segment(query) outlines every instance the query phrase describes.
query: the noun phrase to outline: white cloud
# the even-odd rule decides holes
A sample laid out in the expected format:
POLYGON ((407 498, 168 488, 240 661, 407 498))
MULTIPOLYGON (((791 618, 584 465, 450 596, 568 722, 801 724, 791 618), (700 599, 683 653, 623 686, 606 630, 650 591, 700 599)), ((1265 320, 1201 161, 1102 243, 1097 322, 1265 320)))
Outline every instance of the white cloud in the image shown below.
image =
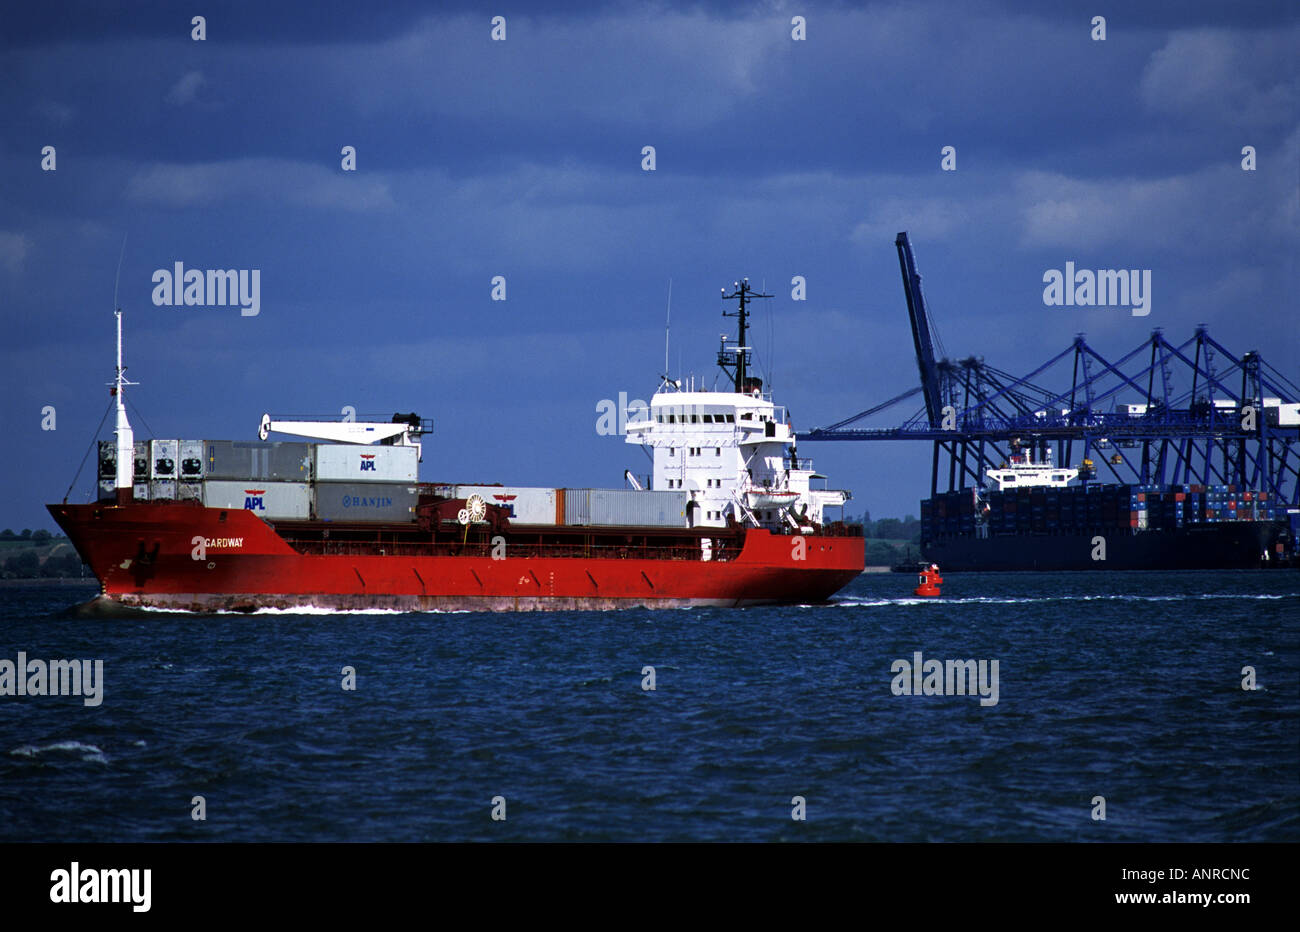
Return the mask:
POLYGON ((182 76, 171 88, 165 96, 165 101, 170 104, 180 106, 192 103, 196 100, 198 92, 206 83, 203 73, 199 71, 190 71, 182 76))
POLYGON ((1293 121, 1300 101, 1300 92, 1294 60, 1300 41, 1300 26, 1265 33, 1206 29, 1176 31, 1149 59, 1140 82, 1141 99, 1150 110, 1240 126, 1271 125, 1293 121))
POLYGON ((16 275, 21 269, 30 251, 30 242, 27 236, 23 234, 0 231, 0 264, 8 273, 16 275))
POLYGON ((337 208, 360 211, 393 207, 388 182, 381 177, 361 177, 319 164, 277 159, 252 158, 222 162, 189 164, 157 163, 136 172, 127 182, 126 197, 136 201, 174 208, 211 206, 234 201, 249 200, 316 208, 337 208))
POLYGON ((61 102, 49 99, 44 99, 39 101, 34 105, 34 109, 37 114, 49 122, 59 126, 67 125, 75 117, 77 112, 75 108, 61 102))

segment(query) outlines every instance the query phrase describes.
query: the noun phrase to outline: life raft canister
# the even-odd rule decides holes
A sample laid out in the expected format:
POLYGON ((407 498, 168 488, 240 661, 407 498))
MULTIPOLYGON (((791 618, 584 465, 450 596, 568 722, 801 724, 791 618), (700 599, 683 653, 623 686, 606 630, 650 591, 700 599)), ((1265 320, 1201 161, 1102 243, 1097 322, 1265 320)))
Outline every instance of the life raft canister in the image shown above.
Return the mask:
POLYGON ((918 585, 914 591, 915 596, 926 597, 937 597, 941 595, 940 587, 944 581, 939 574, 939 569, 936 564, 932 564, 918 574, 918 585))

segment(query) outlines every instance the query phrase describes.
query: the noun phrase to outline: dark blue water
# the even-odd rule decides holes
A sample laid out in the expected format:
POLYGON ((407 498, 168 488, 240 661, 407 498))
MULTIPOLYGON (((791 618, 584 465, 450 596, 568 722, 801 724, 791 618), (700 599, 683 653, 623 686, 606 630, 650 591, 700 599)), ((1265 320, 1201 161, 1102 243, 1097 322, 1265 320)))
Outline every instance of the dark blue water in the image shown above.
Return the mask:
POLYGON ((863 576, 833 606, 567 614, 320 615, 77 617, 62 610, 94 591, 62 588, 0 588, 0 657, 97 658, 104 660, 105 700, 95 709, 72 697, 0 697, 0 841, 842 840, 879 841, 1297 841, 1300 833, 1300 573, 1275 572, 950 575, 940 603, 910 599, 911 577, 863 576), (999 702, 987 708, 972 696, 894 696, 890 664, 919 650, 926 658, 999 660, 999 702), (1241 669, 1253 665, 1260 689, 1243 692, 1241 669), (191 798, 206 797, 207 821, 191 820, 191 798), (791 798, 806 798, 807 821, 791 821, 791 798), (357 669, 357 690, 340 688, 345 664, 357 669), (1106 821, 1092 820, 1092 797, 1106 797, 1106 821), (656 668, 657 690, 642 690, 644 665, 656 668), (490 819, 495 796, 506 798, 506 821, 490 819))

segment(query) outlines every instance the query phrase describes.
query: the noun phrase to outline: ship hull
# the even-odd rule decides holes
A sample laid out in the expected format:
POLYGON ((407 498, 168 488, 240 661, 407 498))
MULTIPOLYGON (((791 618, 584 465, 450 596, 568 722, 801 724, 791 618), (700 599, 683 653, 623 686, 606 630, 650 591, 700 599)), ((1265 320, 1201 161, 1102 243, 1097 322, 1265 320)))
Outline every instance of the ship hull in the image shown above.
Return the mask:
POLYGON ((730 559, 601 558, 530 556, 512 558, 508 542, 502 559, 476 555, 428 555, 398 544, 371 546, 371 552, 332 554, 299 552, 262 519, 243 510, 224 510, 183 503, 134 503, 126 505, 50 505, 49 510, 100 581, 103 596, 122 605, 193 612, 313 609, 419 611, 552 611, 806 603, 823 602, 863 571, 863 539, 813 534, 802 539, 753 529, 746 531, 742 548, 730 559))
POLYGON ((1162 570, 1256 568, 1269 565, 1262 555, 1273 553, 1284 526, 1281 522, 1240 521, 1164 530, 1111 529, 1087 533, 1039 534, 1008 534, 979 538, 973 535, 941 537, 923 542, 922 551, 926 560, 938 564, 943 571, 1090 570, 1162 570), (1105 559, 1095 559, 1097 537, 1105 537, 1105 559))

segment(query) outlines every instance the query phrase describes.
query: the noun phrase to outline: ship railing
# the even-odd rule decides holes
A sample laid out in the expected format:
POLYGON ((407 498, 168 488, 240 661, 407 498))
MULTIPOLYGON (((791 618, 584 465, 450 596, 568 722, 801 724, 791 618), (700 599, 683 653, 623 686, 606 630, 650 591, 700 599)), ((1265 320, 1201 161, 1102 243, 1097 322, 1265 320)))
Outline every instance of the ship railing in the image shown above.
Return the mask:
MULTIPOLYGON (((679 546, 609 545, 507 543, 505 559, 651 559, 700 562, 704 557, 704 549, 698 545, 679 546)), ((459 557, 471 556, 492 557, 494 549, 492 543, 483 541, 422 543, 405 542, 368 543, 312 540, 306 541, 289 539, 288 543, 301 553, 331 556, 397 556, 420 557, 444 556, 459 557)), ((738 556, 740 548, 714 537, 709 555, 709 562, 727 562, 738 556)))

